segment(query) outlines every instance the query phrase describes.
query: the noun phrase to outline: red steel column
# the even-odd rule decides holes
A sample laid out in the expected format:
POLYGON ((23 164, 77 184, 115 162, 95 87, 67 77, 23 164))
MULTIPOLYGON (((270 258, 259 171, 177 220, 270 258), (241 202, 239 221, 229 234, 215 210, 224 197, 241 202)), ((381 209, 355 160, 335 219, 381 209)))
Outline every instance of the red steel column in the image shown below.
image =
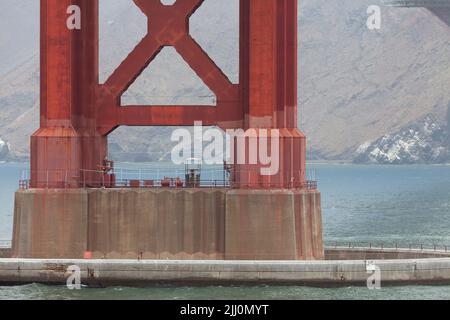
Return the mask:
MULTIPOLYGON (((238 165, 236 179, 239 186, 254 188, 288 188, 301 185, 305 181, 306 145, 306 138, 297 127, 297 10, 298 0, 241 0, 241 84, 243 88, 243 100, 245 113, 245 126, 248 135, 256 138, 247 138, 247 144, 254 143, 259 142, 266 132, 271 137, 278 132, 279 156, 279 171, 276 175, 270 176, 261 175, 260 170, 264 165, 260 163, 256 165, 238 165)), ((275 142, 270 139, 268 149, 275 142)), ((247 145, 247 154, 249 149, 247 145)))
POLYGON ((94 185, 102 183, 102 174, 98 172, 107 154, 107 136, 103 135, 98 132, 98 119, 105 115, 99 113, 98 101, 97 99, 99 72, 99 0, 77 0, 73 2, 81 8, 82 16, 82 28, 74 33, 75 34, 73 60, 73 64, 77 70, 74 76, 76 80, 73 85, 74 98, 74 102, 76 106, 74 117, 76 121, 77 129, 80 135, 82 151, 81 167, 83 170, 81 173, 79 181, 81 185, 89 184, 94 185))
POLYGON ((41 0, 41 84, 40 129, 35 132, 31 139, 31 177, 32 187, 42 188, 47 187, 53 188, 76 187, 80 186, 80 171, 85 165, 86 146, 84 142, 86 138, 95 133, 95 120, 94 109, 95 88, 97 81, 97 39, 96 34, 97 24, 98 4, 97 0, 41 0), (69 29, 66 22, 69 17, 68 8, 72 5, 78 5, 81 9, 81 29, 69 29))

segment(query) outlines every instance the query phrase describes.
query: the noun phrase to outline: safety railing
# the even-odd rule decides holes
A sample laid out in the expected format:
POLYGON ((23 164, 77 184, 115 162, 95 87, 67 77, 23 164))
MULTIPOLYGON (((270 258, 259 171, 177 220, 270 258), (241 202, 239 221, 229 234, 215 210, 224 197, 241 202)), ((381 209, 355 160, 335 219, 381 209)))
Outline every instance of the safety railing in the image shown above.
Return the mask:
POLYGON ((144 180, 130 179, 117 179, 113 182, 108 182, 110 181, 100 179, 96 180, 85 180, 82 184, 82 188, 139 188, 143 189, 156 188, 184 188, 188 187, 197 188, 230 188, 231 186, 230 182, 226 180, 200 180, 195 183, 190 183, 185 181, 185 180, 173 178, 167 178, 169 179, 155 180, 150 180, 142 179, 144 180))
POLYGON ((447 244, 421 243, 411 243, 404 241, 393 242, 385 241, 348 241, 350 242, 342 241, 325 241, 325 247, 329 249, 358 249, 365 248, 363 249, 384 250, 408 250, 415 251, 419 250, 434 251, 441 251, 450 253, 450 244, 446 245, 447 244))
POLYGON ((315 190, 319 187, 317 181, 297 181, 294 179, 286 183, 279 183, 276 177, 268 176, 264 177, 256 175, 254 170, 239 171, 235 170, 230 174, 226 171, 215 168, 209 169, 202 169, 201 178, 192 180, 186 178, 184 170, 171 167, 165 168, 137 169, 115 169, 109 172, 93 170, 65 171, 33 171, 22 174, 22 178, 19 182, 19 188, 23 190, 31 188, 65 189, 72 188, 238 188, 243 189, 247 188, 264 189, 292 189, 315 190), (255 182, 254 176, 258 177, 255 182))
POLYGON ((25 190, 30 188, 30 180, 25 180, 21 179, 20 181, 19 179, 19 189, 21 190, 25 190))

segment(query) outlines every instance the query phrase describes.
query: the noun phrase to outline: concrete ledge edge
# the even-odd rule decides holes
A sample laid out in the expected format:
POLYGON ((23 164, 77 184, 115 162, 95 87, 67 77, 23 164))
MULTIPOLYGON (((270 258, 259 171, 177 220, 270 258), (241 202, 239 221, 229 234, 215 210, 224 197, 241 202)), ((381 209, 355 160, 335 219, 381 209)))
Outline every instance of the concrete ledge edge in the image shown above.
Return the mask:
MULTIPOLYGON (((82 282, 86 284, 103 286, 112 285, 125 285, 138 286, 156 283, 173 284, 177 283, 202 284, 243 284, 247 283, 262 284, 302 284, 339 285, 358 284, 365 285, 368 277, 372 274, 367 269, 368 261, 360 260, 320 261, 191 261, 173 260, 169 261, 153 260, 76 260, 0 259, 0 284, 23 284, 28 283, 65 284, 68 276, 67 267, 74 265, 78 266, 81 271, 82 282)), ((433 258, 425 259, 374 260, 370 262, 380 267, 382 283, 402 284, 423 283, 434 283, 439 284, 450 283, 450 258, 433 258)))

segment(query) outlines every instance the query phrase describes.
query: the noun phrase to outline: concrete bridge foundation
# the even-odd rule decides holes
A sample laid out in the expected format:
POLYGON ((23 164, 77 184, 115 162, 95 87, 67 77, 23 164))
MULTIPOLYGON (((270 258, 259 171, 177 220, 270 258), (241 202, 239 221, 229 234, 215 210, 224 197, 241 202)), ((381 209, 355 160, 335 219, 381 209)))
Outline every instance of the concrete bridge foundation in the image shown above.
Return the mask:
POLYGON ((324 260, 321 220, 320 192, 310 190, 245 190, 223 189, 175 189, 153 188, 149 189, 45 189, 20 190, 16 193, 12 255, 16 258, 62 259, 66 258, 75 259, 79 258, 193 260, 324 260))

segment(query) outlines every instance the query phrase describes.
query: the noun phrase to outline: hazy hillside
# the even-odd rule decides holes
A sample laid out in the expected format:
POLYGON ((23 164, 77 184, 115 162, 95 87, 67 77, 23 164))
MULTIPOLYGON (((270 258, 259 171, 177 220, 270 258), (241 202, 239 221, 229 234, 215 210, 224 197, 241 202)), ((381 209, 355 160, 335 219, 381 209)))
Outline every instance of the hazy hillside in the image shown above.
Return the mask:
MULTIPOLYGON (((0 0, 0 77, 5 73, 13 69, 37 53, 39 44, 39 1, 35 0, 0 0)), ((0 94, 3 95, 5 93, 0 88, 0 94)))
POLYGON ((303 2, 300 21, 301 39, 300 74, 300 105, 303 121, 301 125, 309 135, 313 146, 325 157, 353 158, 355 149, 364 142, 374 140, 388 133, 394 132, 419 120, 429 113, 436 114, 438 119, 445 119, 447 106, 450 99, 450 91, 446 88, 450 78, 450 27, 445 24, 425 9, 404 9, 382 8, 382 30, 374 32, 364 27, 367 6, 374 1, 362 1, 342 0, 336 1, 316 0, 303 2))
MULTIPOLYGON (((361 159, 361 145, 373 150, 383 136, 405 137, 396 133, 415 128, 426 119, 433 119, 438 127, 447 132, 447 107, 450 101, 450 90, 446 87, 450 80, 450 27, 443 21, 450 21, 441 11, 442 20, 426 9, 404 9, 382 8, 382 30, 373 32, 366 28, 366 7, 380 1, 366 0, 301 0, 299 33, 300 41, 299 68, 300 75, 299 90, 300 126, 308 135, 312 152, 310 157, 326 159, 361 159)), ((0 6, 0 139, 9 143, 10 157, 25 157, 28 149, 28 135, 36 128, 38 121, 38 13, 36 0, 1 0, 0 6)), ((123 97, 123 103, 208 103, 214 98, 209 91, 186 66, 173 50, 167 48, 123 97)), ((191 32, 229 77, 236 82, 238 70, 238 51, 237 0, 206 0, 204 5, 191 19, 191 32)), ((101 82, 107 77, 146 32, 145 19, 138 9, 130 4, 131 0, 102 0, 101 33, 101 82)), ((167 153, 170 130, 150 128, 121 128, 111 136, 112 150, 118 158, 159 159, 167 153)), ((432 144, 440 149, 443 138, 432 144)))

